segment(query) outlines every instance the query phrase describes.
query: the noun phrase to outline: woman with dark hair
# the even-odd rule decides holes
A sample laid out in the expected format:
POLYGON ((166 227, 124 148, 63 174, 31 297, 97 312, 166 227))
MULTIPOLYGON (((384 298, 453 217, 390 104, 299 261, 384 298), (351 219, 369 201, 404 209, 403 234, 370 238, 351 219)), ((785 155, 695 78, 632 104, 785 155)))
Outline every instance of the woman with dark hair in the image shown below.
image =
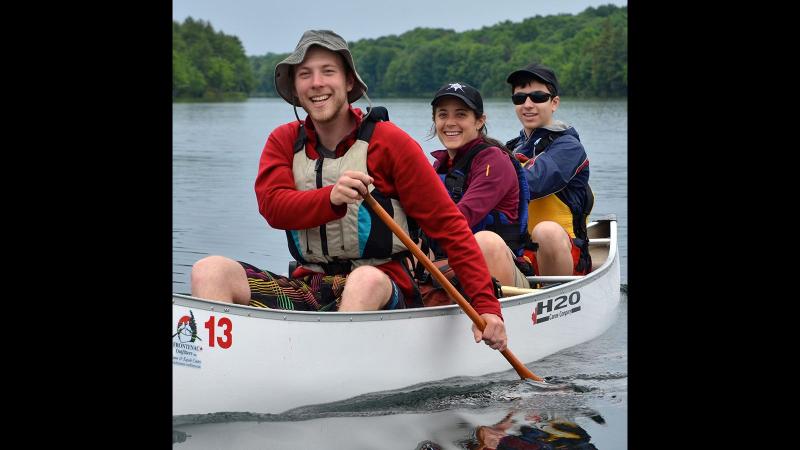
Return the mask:
MULTIPOLYGON (((486 122, 481 95, 476 89, 465 83, 447 83, 439 89, 431 102, 432 108, 433 130, 446 149, 431 152, 435 159, 434 167, 444 183, 451 197, 468 222, 482 251, 491 275, 502 285, 529 288, 529 284, 525 276, 518 266, 525 267, 522 255, 526 243, 530 242, 527 232, 527 204, 529 197, 521 166, 502 143, 487 136, 486 122)), ((444 252, 433 242, 428 242, 437 259, 447 258, 444 252)))

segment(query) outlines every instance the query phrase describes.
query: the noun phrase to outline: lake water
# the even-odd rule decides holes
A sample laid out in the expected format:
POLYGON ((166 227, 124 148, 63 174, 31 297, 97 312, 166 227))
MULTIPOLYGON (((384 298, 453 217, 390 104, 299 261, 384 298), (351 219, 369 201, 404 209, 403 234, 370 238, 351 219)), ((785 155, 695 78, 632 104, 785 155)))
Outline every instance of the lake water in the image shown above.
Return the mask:
MULTIPOLYGON (((549 424, 562 419, 575 423, 591 436, 590 442, 600 449, 627 449, 627 295, 623 293, 619 319, 603 336, 527 365, 535 374, 564 381, 579 388, 570 391, 540 392, 519 380, 513 369, 499 374, 434 383, 398 394, 319 406, 265 419, 243 416, 234 421, 209 416, 209 424, 174 425, 174 446, 181 448, 292 448, 405 449, 428 448, 474 448, 478 427, 490 434, 520 436, 527 426, 548 429, 549 424)), ((281 99, 253 99, 240 103, 209 103, 173 104, 173 292, 190 293, 189 275, 193 262, 207 255, 219 254, 251 263, 264 269, 285 274, 290 258, 283 231, 271 229, 259 213, 253 188, 261 151, 269 133, 278 125, 295 119, 291 107, 281 99)), ((592 218, 614 213, 618 219, 621 283, 627 285, 627 102, 623 100, 582 100, 565 98, 554 116, 576 127, 590 160, 590 182, 596 198, 592 218)), ((431 123, 429 99, 375 99, 374 104, 388 107, 390 119, 416 139, 426 153, 441 148, 437 138, 428 139, 431 123)), ((509 100, 485 100, 489 135, 503 141, 518 135, 519 123, 509 100)), ((355 106, 363 108, 367 105, 360 100, 355 106)))

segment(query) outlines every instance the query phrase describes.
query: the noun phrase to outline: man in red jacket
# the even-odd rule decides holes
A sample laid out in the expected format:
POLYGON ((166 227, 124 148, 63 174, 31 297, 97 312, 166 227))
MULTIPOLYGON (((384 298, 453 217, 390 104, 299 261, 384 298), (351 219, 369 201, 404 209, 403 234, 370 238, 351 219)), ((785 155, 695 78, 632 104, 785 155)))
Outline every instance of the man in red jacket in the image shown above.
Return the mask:
POLYGON ((260 212, 273 228, 286 230, 289 250, 301 266, 286 278, 225 257, 211 256, 198 261, 192 269, 192 294, 202 298, 271 308, 352 311, 390 309, 421 306, 418 290, 406 263, 410 253, 371 209, 361 203, 368 190, 400 226, 408 230, 411 219, 445 248, 465 295, 488 324, 483 332, 473 326, 474 339, 500 351, 506 349, 507 339, 500 308, 487 267, 467 222, 449 197, 417 142, 388 120, 379 120, 384 108, 368 108, 367 114, 350 105, 367 92, 367 87, 358 74, 345 40, 329 30, 306 30, 293 53, 275 67, 275 86, 279 94, 296 109, 300 105, 309 116, 280 126, 271 133, 262 152, 255 188, 260 212))

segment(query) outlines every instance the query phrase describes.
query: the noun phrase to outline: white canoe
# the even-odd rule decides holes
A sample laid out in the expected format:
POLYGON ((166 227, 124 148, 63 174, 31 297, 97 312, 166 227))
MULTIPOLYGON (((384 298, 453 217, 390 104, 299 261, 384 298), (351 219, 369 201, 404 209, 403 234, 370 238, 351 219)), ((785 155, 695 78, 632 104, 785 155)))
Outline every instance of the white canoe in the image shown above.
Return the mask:
MULTIPOLYGON (((221 303, 180 294, 173 294, 173 406, 173 416, 223 412, 280 413, 296 407, 342 400, 362 394, 402 388, 420 383, 458 376, 475 376, 514 369, 503 356, 482 343, 476 344, 472 337, 470 320, 457 305, 390 311, 347 313, 282 311, 221 303)), ((620 280, 616 219, 613 215, 590 223, 588 228, 594 271, 583 277, 560 277, 563 284, 500 299, 509 342, 509 348, 517 358, 526 364, 601 335, 616 320, 620 294, 620 280)), ((536 372, 535 366, 528 365, 539 376, 550 375, 536 372)))

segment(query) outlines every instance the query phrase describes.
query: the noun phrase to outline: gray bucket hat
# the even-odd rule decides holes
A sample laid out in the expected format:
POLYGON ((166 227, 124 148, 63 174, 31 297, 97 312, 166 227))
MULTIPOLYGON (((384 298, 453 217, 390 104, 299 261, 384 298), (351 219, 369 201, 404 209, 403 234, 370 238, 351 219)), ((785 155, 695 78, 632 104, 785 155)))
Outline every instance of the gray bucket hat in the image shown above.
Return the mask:
POLYGON ((304 33, 292 54, 276 65, 274 78, 276 89, 281 97, 291 104, 295 106, 289 67, 301 63, 311 45, 317 45, 339 53, 343 56, 355 78, 355 85, 348 95, 348 102, 352 104, 362 96, 367 90, 367 86, 357 73, 353 59, 346 42, 342 37, 330 30, 309 30, 304 33))

